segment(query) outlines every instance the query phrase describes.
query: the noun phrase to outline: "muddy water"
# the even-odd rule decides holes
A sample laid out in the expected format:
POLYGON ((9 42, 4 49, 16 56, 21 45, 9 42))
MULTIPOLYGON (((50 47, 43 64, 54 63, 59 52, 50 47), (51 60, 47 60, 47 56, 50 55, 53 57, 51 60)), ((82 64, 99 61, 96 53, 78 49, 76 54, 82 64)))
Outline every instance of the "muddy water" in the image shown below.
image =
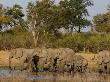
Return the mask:
POLYGON ((92 73, 78 74, 78 73, 73 75, 67 74, 69 73, 60 74, 56 73, 44 72, 40 73, 42 72, 35 74, 37 73, 30 73, 26 71, 22 71, 22 72, 18 70, 11 71, 9 70, 0 70, 0 82, 110 82, 110 75, 104 74, 92 73))

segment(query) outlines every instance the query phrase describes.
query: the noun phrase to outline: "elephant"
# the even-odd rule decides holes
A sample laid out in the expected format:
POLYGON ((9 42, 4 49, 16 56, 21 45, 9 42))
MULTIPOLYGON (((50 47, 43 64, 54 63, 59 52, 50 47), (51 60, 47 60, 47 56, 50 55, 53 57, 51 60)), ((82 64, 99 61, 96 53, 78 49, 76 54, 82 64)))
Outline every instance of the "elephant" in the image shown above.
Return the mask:
POLYGON ((74 54, 75 54, 73 50, 68 48, 64 48, 54 49, 49 48, 47 49, 41 49, 38 55, 40 58, 38 64, 38 68, 42 71, 58 71, 56 72, 61 71, 59 72, 64 71, 66 71, 70 69, 69 65, 70 67, 72 64, 72 60, 73 62, 72 58, 73 60, 74 54))
POLYGON ((29 65, 29 62, 32 62, 30 61, 32 58, 32 54, 34 53, 34 49, 29 49, 19 48, 17 49, 13 49, 10 51, 9 62, 9 68, 11 69, 12 68, 11 61, 13 58, 18 60, 20 63, 20 65, 19 65, 21 69, 22 70, 27 68, 25 67, 30 67, 26 65, 29 65))
POLYGON ((74 72, 81 72, 82 73, 86 71, 88 65, 88 61, 84 58, 81 56, 76 54, 74 58, 74 72))
POLYGON ((44 66, 48 65, 46 64, 47 60, 48 58, 49 60, 49 55, 47 53, 47 49, 43 48, 28 49, 22 48, 17 48, 19 49, 14 49, 10 51, 11 53, 10 52, 9 63, 9 67, 12 68, 11 61, 13 58, 18 60, 19 62, 20 60, 20 66, 21 70, 31 69, 33 71, 34 70, 38 71, 39 68, 41 70, 43 68, 44 70, 44 66), (42 68, 40 68, 41 66, 42 68))
POLYGON ((61 71, 70 72, 74 69, 72 69, 73 64, 73 60, 75 53, 72 49, 66 48, 61 48, 57 51, 59 51, 59 54, 57 56, 57 62, 56 67, 57 65, 57 70, 61 71))
POLYGON ((98 65, 98 69, 100 73, 110 73, 110 51, 104 50, 102 52, 101 50, 98 54, 98 59, 97 63, 98 65))
MULTIPOLYGON (((20 62, 21 70, 27 69, 30 70, 38 72, 39 71, 45 71, 60 72, 83 72, 86 70, 87 66, 87 64, 88 64, 86 59, 85 59, 79 55, 76 55, 74 51, 72 49, 66 48, 60 48, 56 49, 48 48, 37 48, 33 49, 17 48, 19 49, 14 49, 10 51, 11 53, 9 59, 10 57, 10 61, 13 58, 18 59, 20 62)), ((11 66, 11 61, 10 63, 10 68, 11 66)))

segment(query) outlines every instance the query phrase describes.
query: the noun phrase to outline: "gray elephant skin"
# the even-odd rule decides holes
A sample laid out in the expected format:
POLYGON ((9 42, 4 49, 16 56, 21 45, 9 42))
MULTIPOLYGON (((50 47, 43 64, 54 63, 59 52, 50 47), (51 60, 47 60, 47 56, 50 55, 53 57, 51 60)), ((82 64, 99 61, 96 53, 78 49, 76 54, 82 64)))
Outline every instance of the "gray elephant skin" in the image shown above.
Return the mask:
MULTIPOLYGON (((54 49, 50 48, 46 49, 47 48, 41 48, 31 49, 17 48, 19 49, 14 49, 9 52, 11 52, 10 57, 10 61, 13 58, 15 58, 19 60, 21 64, 20 63, 22 71, 24 69, 31 69, 33 71, 44 71, 59 72, 85 72, 87 68, 88 63, 86 62, 88 61, 79 55, 76 55, 74 51, 72 49, 66 48, 62 48, 54 49)), ((10 66, 11 68, 11 63, 10 66)))
POLYGON ((110 51, 104 50, 100 52, 99 53, 98 60, 97 64, 98 62, 98 69, 100 73, 110 73, 110 51))

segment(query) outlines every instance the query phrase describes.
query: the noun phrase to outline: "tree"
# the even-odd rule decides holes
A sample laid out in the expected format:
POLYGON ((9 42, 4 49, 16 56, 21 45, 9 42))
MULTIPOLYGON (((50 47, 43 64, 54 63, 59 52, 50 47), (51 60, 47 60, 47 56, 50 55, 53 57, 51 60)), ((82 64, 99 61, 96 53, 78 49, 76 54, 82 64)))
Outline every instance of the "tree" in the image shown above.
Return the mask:
POLYGON ((5 12, 6 16, 9 16, 13 18, 13 22, 16 26, 17 23, 17 25, 21 24, 21 23, 23 20, 24 14, 22 10, 22 7, 19 5, 16 4, 11 8, 8 7, 6 10, 6 14, 5 12))
POLYGON ((0 6, 0 30, 1 30, 9 25, 12 20, 12 18, 8 16, 5 15, 6 9, 4 8, 3 7, 2 3, 0 6))
POLYGON ((93 19, 94 27, 96 30, 97 31, 100 33, 109 33, 110 31, 110 7, 108 5, 108 12, 100 14, 97 14, 96 17, 95 15, 93 19))
POLYGON ((41 1, 36 1, 36 3, 35 4, 31 3, 28 4, 27 12, 28 14, 27 13, 28 26, 28 30, 32 33, 35 45, 36 48, 37 44, 37 43, 39 36, 40 31, 42 31, 42 32, 44 35, 45 37, 46 33, 49 33, 46 31, 51 31, 49 30, 54 28, 51 27, 52 22, 53 23, 51 19, 52 19, 54 15, 53 14, 53 10, 52 9, 54 2, 49 0, 43 0, 41 1))
POLYGON ((44 0, 40 1, 36 1, 36 3, 30 3, 28 4, 27 13, 28 28, 31 32, 34 38, 35 46, 37 45, 38 36, 41 31, 44 36, 49 33, 49 34, 58 35, 58 32, 60 28, 61 28, 71 29, 72 33, 74 28, 77 32, 81 32, 81 29, 85 27, 86 26, 90 25, 90 21, 89 21, 84 17, 88 16, 88 14, 87 7, 92 5, 92 2, 88 0, 71 0, 67 1, 69 0, 60 1, 59 4, 55 4, 55 2, 50 0, 44 0))
POLYGON ((40 21, 39 19, 38 21, 38 17, 35 6, 33 3, 29 3, 27 9, 27 28, 26 29, 30 32, 31 32, 33 37, 34 43, 34 47, 38 46, 37 45, 37 42, 39 34, 38 29, 39 29, 40 21), (38 34, 37 33, 37 38, 36 35, 36 30, 38 34))
POLYGON ((24 20, 23 19, 24 15, 22 11, 22 7, 20 7, 20 6, 15 4, 12 8, 10 7, 5 8, 1 7, 0 10, 0 27, 2 31, 9 29, 13 27, 20 26, 23 24, 24 20))
POLYGON ((4 5, 0 4, 0 16, 3 16, 3 6, 4 5))
POLYGON ((72 33, 73 31, 73 29, 78 32, 81 32, 81 29, 87 27, 85 26, 89 26, 91 24, 90 21, 88 21, 85 17, 89 15, 87 9, 88 6, 92 6, 94 4, 89 0, 63 0, 65 1, 60 1, 60 7, 66 12, 63 12, 65 17, 68 22, 68 26, 69 25, 71 26, 69 27, 71 30, 72 33))

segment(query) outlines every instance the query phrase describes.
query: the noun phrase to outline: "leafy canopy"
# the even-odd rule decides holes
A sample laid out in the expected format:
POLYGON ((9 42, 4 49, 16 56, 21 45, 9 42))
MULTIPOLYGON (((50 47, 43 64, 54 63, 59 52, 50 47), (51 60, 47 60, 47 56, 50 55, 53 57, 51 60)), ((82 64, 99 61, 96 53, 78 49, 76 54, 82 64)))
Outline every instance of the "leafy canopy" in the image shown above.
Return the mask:
POLYGON ((36 21, 36 26, 41 25, 40 27, 45 27, 45 30, 47 30, 51 32, 59 29, 60 28, 72 29, 71 30, 72 32, 74 28, 76 30, 74 31, 80 32, 82 31, 80 30, 86 26, 89 26, 90 25, 90 21, 87 20, 86 17, 87 16, 89 15, 87 9, 87 7, 93 5, 91 1, 89 0, 64 0, 59 2, 59 4, 57 4, 53 1, 49 0, 44 0, 40 1, 36 1, 36 3, 29 3, 27 10, 28 8, 28 16, 27 14, 28 21, 36 21))

